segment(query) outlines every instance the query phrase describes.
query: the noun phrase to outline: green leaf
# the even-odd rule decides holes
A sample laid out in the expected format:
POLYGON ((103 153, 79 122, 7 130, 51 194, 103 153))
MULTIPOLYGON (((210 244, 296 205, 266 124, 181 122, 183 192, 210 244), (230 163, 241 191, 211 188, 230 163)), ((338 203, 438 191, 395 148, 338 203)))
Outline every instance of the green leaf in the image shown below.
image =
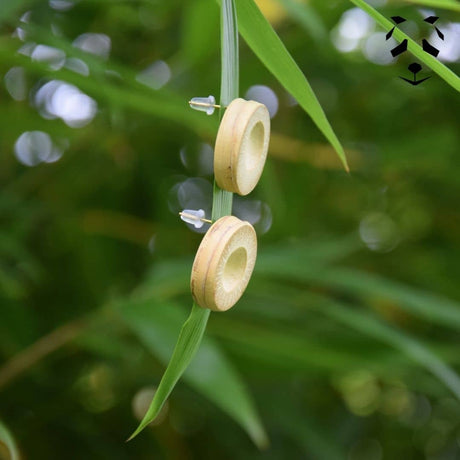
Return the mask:
MULTIPOLYGON (((201 340, 205 330, 210 311, 201 308, 193 304, 192 310, 189 317, 182 327, 177 343, 170 361, 148 410, 138 427, 128 439, 128 441, 132 439, 138 434, 151 422, 156 418, 177 382, 191 361, 199 347, 201 340)), ((146 327, 153 327, 154 323, 145 323, 146 327)))
POLYGON ((344 151, 308 81, 274 30, 255 4, 253 0, 235 0, 238 22, 240 32, 249 46, 267 68, 297 101, 310 117, 335 149, 346 170, 349 171, 344 151))
POLYGON ((8 429, 0 419, 0 445, 3 444, 7 449, 9 453, 11 460, 19 460, 20 456, 16 443, 13 437, 8 429))
MULTIPOLYGON (((447 67, 433 56, 426 52, 412 39, 398 28, 396 27, 392 36, 401 43, 406 38, 408 42, 408 50, 423 63, 430 68, 442 78, 457 91, 460 91, 460 78, 447 67)), ((371 17, 387 31, 391 30, 394 26, 394 24, 365 2, 362 0, 349 0, 370 15, 371 17)))
POLYGON ((264 265, 257 270, 259 274, 277 278, 286 278, 292 281, 296 279, 306 282, 314 283, 322 286, 344 290, 355 295, 370 298, 380 298, 392 300, 400 308, 433 323, 452 328, 460 329, 460 307, 458 303, 434 294, 421 290, 372 274, 357 270, 342 268, 326 268, 318 266, 318 262, 314 258, 305 263, 305 258, 291 263, 264 265))
MULTIPOLYGON (((241 378, 214 342, 208 338, 203 338, 201 346, 192 362, 184 374, 184 380, 223 410, 242 426, 257 445, 261 448, 267 446, 267 438, 263 427, 250 396, 241 378)), ((121 312, 127 323, 152 352, 164 363, 168 361, 175 338, 175 332, 181 323, 183 315, 182 310, 173 304, 161 304, 154 305, 150 302, 143 301, 130 303, 122 308, 121 312)), ((191 315, 184 325, 173 355, 146 417, 133 435, 134 436, 154 418, 161 408, 160 401, 164 402, 167 396, 162 388, 173 375, 181 374, 184 370, 198 346, 210 311, 194 306, 191 315), (201 331, 201 335, 197 334, 195 331, 201 331)), ((177 381, 171 382, 173 387, 177 381)))
MULTIPOLYGON (((344 371, 353 366, 369 364, 369 357, 356 356, 356 350, 343 347, 339 348, 334 344, 318 341, 318 337, 312 337, 304 328, 297 331, 292 328, 286 328, 279 325, 275 329, 265 326, 259 326, 255 324, 247 324, 241 320, 237 321, 224 319, 219 319, 210 326, 210 333, 231 344, 232 348, 249 357, 259 365, 268 364, 270 368, 285 370, 290 369, 297 373, 303 370, 309 372, 325 371, 330 372, 339 370, 344 371)), ((273 302, 271 297, 265 296, 266 305, 275 308, 280 304, 281 300, 273 302)), ((292 307, 288 300, 283 307, 292 307)), ((279 285, 275 287, 280 289, 279 285)))
MULTIPOLYGON (((104 77, 102 80, 81 75, 70 70, 64 69, 53 71, 45 64, 32 60, 28 57, 18 53, 11 44, 11 40, 0 40, 0 60, 7 65, 18 65, 23 67, 33 74, 63 80, 73 84, 97 100, 106 102, 114 105, 136 110, 151 115, 162 118, 183 126, 187 129, 193 129, 200 134, 207 135, 214 131, 214 124, 212 120, 204 119, 199 114, 187 107, 186 99, 164 90, 155 91, 140 84, 127 76, 123 85, 115 84, 104 77)), ((44 43, 66 49, 64 40, 53 38, 53 40, 43 40, 44 43)), ((87 64, 95 64, 100 60, 91 56, 84 59, 87 64)), ((77 50, 69 56, 80 56, 83 54, 77 50)), ((90 66, 91 71, 98 66, 90 66)))
POLYGON ((355 294, 364 295, 368 297, 377 297, 391 299, 401 308, 430 322, 459 330, 460 328, 460 305, 452 300, 444 298, 441 296, 403 284, 375 275, 356 270, 338 268, 326 270, 322 275, 316 276, 312 276, 318 281, 321 277, 321 282, 328 285, 342 288, 355 294))
POLYGON ((460 2, 453 0, 405 0, 406 2, 414 4, 419 5, 436 8, 440 8, 455 11, 460 11, 460 2))
POLYGON ((400 331, 385 324, 370 315, 362 313, 357 309, 350 306, 344 306, 328 301, 319 304, 317 310, 364 334, 371 336, 388 344, 398 349, 411 358, 426 368, 441 381, 460 399, 460 379, 457 374, 436 355, 424 345, 404 332, 400 331))

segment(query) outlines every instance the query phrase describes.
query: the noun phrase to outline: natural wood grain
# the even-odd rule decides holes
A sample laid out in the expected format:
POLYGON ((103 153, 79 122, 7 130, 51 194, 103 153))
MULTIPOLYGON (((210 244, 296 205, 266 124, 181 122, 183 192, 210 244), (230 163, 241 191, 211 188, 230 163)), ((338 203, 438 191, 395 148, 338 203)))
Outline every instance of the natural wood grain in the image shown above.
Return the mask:
POLYGON ((214 171, 216 182, 222 189, 243 195, 249 194, 256 186, 262 173, 266 159, 270 134, 270 120, 268 110, 264 105, 254 101, 247 101, 239 98, 232 101, 226 110, 220 125, 216 140, 214 158, 214 171))
POLYGON ((254 267, 257 253, 257 240, 255 231, 252 225, 233 216, 225 216, 214 223, 204 237, 197 252, 192 269, 191 282, 191 289, 194 300, 199 306, 216 311, 227 311, 239 300, 247 286, 254 267))

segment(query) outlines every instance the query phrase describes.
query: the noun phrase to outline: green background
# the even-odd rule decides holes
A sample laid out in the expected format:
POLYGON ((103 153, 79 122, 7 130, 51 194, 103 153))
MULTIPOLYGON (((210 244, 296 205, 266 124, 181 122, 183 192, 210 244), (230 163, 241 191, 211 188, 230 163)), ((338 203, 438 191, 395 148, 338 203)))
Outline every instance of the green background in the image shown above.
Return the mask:
MULTIPOLYGON (((268 85, 279 97, 279 111, 272 120, 272 141, 264 174, 254 193, 241 200, 259 200, 270 207, 273 221, 268 233, 259 232, 259 257, 251 283, 241 301, 227 314, 211 314, 202 355, 172 393, 161 424, 150 427, 128 444, 124 442, 138 423, 132 408, 133 399, 142 390, 158 384, 190 307, 189 274, 202 235, 191 231, 170 208, 173 185, 200 174, 196 167, 185 168, 179 153, 185 145, 192 156, 202 141, 213 145, 219 118, 192 111, 186 102, 192 97, 220 93, 219 7, 211 0, 185 2, 82 0, 66 11, 58 11, 43 1, 0 2, 0 156, 0 420, 12 434, 24 459, 268 458, 346 459, 460 459, 459 346, 460 315, 459 110, 459 93, 426 68, 427 82, 413 88, 399 78, 413 59, 407 52, 391 65, 382 66, 368 61, 360 50, 341 54, 330 41, 344 12, 355 6, 348 2, 258 2, 311 84, 346 152, 351 171, 348 175, 316 126, 240 39, 240 95, 253 85, 268 85), (98 110, 91 123, 72 129, 60 119, 44 119, 32 101, 40 85, 55 78, 73 83, 97 102, 98 110), (16 52, 25 43, 12 35, 19 26, 26 35, 25 41, 54 46, 87 62, 89 77, 64 69, 56 70, 16 52), (29 167, 17 161, 14 146, 21 133, 41 130, 65 150, 59 161, 29 167), (260 451, 237 423, 240 402, 228 388, 227 372, 241 381, 255 404, 271 444, 260 451), (106 33, 112 44, 107 61, 71 47, 75 37, 85 33, 106 33), (135 75, 159 59, 171 68, 171 79, 158 91, 136 81, 135 75), (11 67, 23 67, 26 92, 21 101, 13 100, 4 82, 11 67), (28 24, 19 20, 29 10, 28 24), (226 409, 214 401, 227 400, 226 409)), ((392 1, 378 10, 385 16, 417 17, 416 4, 392 1)), ((458 2, 436 12, 444 24, 458 21, 458 2)), ((412 36, 418 42, 432 30, 423 24, 412 36)), ((10 458, 0 442, 0 458, 10 458)), ((447 65, 458 73, 458 62, 447 65)))

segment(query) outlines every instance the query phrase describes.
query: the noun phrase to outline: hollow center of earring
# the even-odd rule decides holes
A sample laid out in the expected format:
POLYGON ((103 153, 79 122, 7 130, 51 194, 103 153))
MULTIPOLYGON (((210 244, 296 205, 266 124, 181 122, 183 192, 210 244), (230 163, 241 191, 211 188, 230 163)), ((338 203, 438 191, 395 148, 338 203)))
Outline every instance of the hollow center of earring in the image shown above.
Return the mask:
POLYGON ((226 292, 230 292, 240 283, 244 276, 247 264, 247 253, 245 247, 240 247, 233 252, 229 257, 226 262, 223 272, 223 286, 226 292))
POLYGON ((260 158, 263 152, 264 134, 264 126, 262 122, 258 121, 253 127, 251 131, 249 136, 247 157, 246 160, 246 167, 250 170, 257 166, 260 160, 260 158))

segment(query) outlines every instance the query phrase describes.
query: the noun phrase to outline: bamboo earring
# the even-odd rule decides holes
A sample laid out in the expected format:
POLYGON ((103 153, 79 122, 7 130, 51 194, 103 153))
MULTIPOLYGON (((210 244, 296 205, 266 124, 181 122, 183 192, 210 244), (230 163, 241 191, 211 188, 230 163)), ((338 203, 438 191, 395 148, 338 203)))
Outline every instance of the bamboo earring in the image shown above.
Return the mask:
MULTIPOLYGON (((244 222, 233 216, 226 216, 219 219, 212 225, 203 238, 194 260, 191 277, 191 293, 197 305, 216 311, 225 311, 233 307, 240 298, 247 286, 255 265, 257 250, 257 239, 255 230, 250 223, 244 222)), ((214 169, 215 179, 220 188, 242 195, 247 195, 253 190, 261 176, 267 155, 270 130, 270 120, 267 108, 262 104, 237 98, 227 107, 219 128, 216 140, 214 156, 214 169)), ((206 98, 196 97, 189 101, 190 107, 211 115, 217 107, 213 95, 206 98)), ((180 213, 182 219, 198 228, 210 221, 204 218, 204 210, 185 210, 180 213)))
POLYGON ((216 182, 222 189, 243 195, 249 194, 255 187, 261 176, 266 159, 268 149, 270 129, 270 120, 268 110, 264 105, 254 101, 247 101, 238 97, 229 104, 221 121, 216 140, 214 158, 214 171, 216 182))
POLYGON ((225 311, 231 308, 239 300, 247 286, 255 264, 257 252, 257 240, 255 231, 251 224, 240 220, 233 216, 225 216, 215 222, 205 235, 200 245, 194 260, 191 277, 191 290, 193 298, 199 306, 216 311, 225 311))

